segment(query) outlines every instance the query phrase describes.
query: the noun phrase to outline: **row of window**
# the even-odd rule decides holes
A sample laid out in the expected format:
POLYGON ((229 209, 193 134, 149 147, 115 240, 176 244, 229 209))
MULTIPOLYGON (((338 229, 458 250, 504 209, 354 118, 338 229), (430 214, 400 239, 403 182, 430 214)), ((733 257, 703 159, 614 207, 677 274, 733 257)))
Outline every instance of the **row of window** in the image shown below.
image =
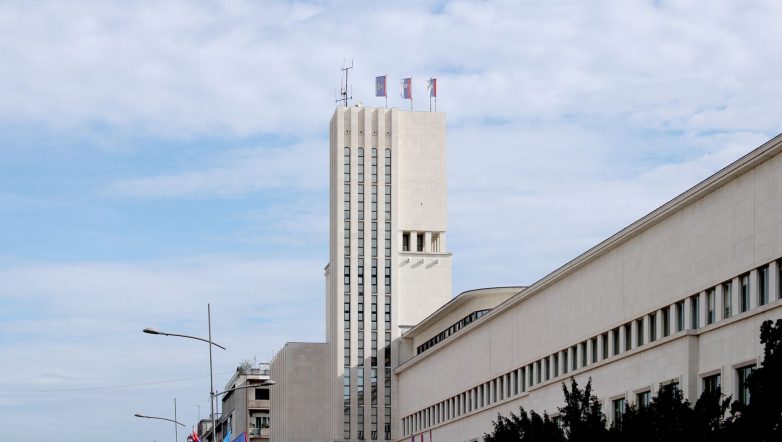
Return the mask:
MULTIPOLYGON (((518 386, 519 378, 515 377, 501 377, 471 390, 429 407, 402 419, 402 428, 404 435, 413 434, 494 403, 519 392, 518 386)), ((750 400, 748 378, 755 368, 755 363, 735 369, 737 400, 744 404, 748 404, 750 400)), ((721 388, 721 374, 717 373, 701 377, 702 391, 709 392, 721 388)), ((615 420, 620 420, 626 408, 627 398, 624 396, 611 398, 611 417, 615 420)), ((640 407, 649 406, 651 402, 652 390, 636 392, 636 405, 640 407)), ((679 382, 673 381, 668 384, 678 389, 679 382)), ((556 422, 558 416, 553 414, 552 419, 556 422)))
MULTIPOLYGON (((743 404, 749 404, 750 398, 750 394, 748 381, 749 375, 755 370, 756 364, 751 364, 735 369, 736 391, 736 399, 743 404)), ((711 392, 721 388, 721 374, 717 373, 701 377, 702 388, 701 392, 711 392)), ((618 398, 613 398, 611 404, 612 419, 615 421, 621 421, 622 416, 626 409, 627 397, 620 397, 618 398)), ((650 390, 640 392, 636 393, 636 407, 650 406, 652 391, 650 390)), ((675 381, 670 383, 673 387, 678 388, 679 383, 675 381)))
MULTIPOLYGON (((769 271, 777 271, 778 297, 782 294, 782 259, 765 265, 697 294, 579 343, 525 365, 405 418, 411 424, 404 429, 413 432, 486 406, 499 400, 522 393, 537 384, 565 375, 570 372, 685 330, 699 328, 717 321, 717 296, 722 302, 722 320, 734 315, 734 302, 740 314, 770 301, 769 271), (751 284, 753 271, 757 275, 758 286, 754 304, 751 284), (700 323, 702 301, 706 319, 705 324, 700 323)), ((425 350, 420 347, 418 353, 425 350)))
POLYGON ((417 347, 417 355, 427 350, 435 345, 473 322, 488 313, 492 309, 486 309, 473 312, 430 339, 425 342, 421 345, 417 347))
POLYGON ((432 253, 440 252, 440 232, 431 232, 430 235, 431 239, 430 240, 429 248, 425 250, 425 232, 410 232, 406 231, 402 233, 402 252, 408 252, 413 251, 412 246, 412 241, 415 240, 415 251, 418 252, 434 252, 432 253))
MULTIPOLYGON (((365 190, 364 177, 365 169, 364 148, 357 148, 358 168, 356 172, 357 202, 357 259, 354 268, 351 264, 351 184, 351 149, 346 147, 344 151, 345 179, 344 190, 344 294, 344 372, 343 384, 344 408, 343 437, 348 440, 351 436, 351 370, 356 370, 356 434, 359 439, 364 439, 365 426, 363 405, 367 403, 373 405, 370 426, 370 438, 376 440, 378 432, 377 411, 378 395, 378 283, 378 172, 378 150, 370 149, 371 170, 370 199, 370 229, 371 265, 369 275, 365 275, 365 190), (369 393, 365 387, 365 284, 370 285, 369 321, 371 325, 369 371, 369 393), (351 367, 351 320, 357 321, 357 355, 358 367, 351 367), (351 314, 351 275, 357 277, 357 310, 355 320, 351 314)), ((384 204, 384 243, 385 247, 384 298, 385 359, 386 377, 385 400, 387 407, 386 414, 386 439, 390 439, 390 404, 391 398, 390 375, 391 304, 391 149, 385 149, 384 204)))

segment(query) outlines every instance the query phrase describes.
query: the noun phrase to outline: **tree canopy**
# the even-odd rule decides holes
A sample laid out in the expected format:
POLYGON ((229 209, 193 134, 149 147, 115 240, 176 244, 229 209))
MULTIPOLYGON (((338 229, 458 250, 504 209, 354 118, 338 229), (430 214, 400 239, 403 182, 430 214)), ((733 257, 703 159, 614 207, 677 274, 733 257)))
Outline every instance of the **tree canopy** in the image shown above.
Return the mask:
POLYGON ((582 391, 574 378, 570 379, 570 390, 563 382, 564 406, 558 408, 559 416, 554 420, 544 411, 542 416, 534 411, 527 412, 522 406, 518 415, 511 413, 509 417, 498 415, 493 432, 484 436, 484 442, 533 442, 554 441, 583 442, 596 440, 611 441, 661 442, 675 440, 722 441, 741 439, 756 441, 782 441, 782 318, 773 323, 769 320, 762 323, 760 330, 760 342, 765 346, 762 364, 748 377, 749 401, 746 405, 722 394, 719 388, 704 392, 692 406, 675 384, 662 385, 647 405, 628 405, 620 417, 609 426, 599 400, 593 393, 590 379, 582 391))

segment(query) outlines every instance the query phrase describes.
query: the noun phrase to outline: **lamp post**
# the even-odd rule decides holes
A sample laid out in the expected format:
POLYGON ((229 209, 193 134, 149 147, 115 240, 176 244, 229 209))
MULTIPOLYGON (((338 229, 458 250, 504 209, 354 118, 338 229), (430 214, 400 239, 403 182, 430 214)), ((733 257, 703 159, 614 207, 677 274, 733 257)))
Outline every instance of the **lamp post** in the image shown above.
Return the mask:
POLYGON ((175 433, 175 441, 178 442, 178 430, 177 425, 181 425, 181 426, 185 427, 185 425, 177 421, 176 412, 176 398, 174 398, 174 419, 171 419, 160 417, 143 415, 139 413, 134 414, 135 417, 141 418, 161 420, 170 422, 174 423, 175 433))
POLYGON ((193 336, 159 331, 153 328, 147 328, 143 329, 143 332, 148 334, 179 337, 193 339, 205 342, 209 344, 209 357, 210 379, 210 405, 212 428, 212 442, 216 441, 215 434, 216 436, 214 402, 215 395, 214 392, 213 367, 212 356, 212 347, 213 345, 225 350, 226 348, 212 341, 211 328, 211 309, 210 304, 207 304, 208 314, 208 339, 205 339, 193 336))

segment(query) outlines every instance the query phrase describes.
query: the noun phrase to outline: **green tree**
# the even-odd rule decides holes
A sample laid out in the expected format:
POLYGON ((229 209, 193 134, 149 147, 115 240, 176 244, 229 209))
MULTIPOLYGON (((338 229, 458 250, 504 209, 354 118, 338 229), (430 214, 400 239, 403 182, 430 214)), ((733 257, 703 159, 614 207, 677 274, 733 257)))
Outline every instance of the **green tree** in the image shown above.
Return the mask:
POLYGON ((494 426, 494 430, 491 434, 487 434, 483 437, 485 442, 514 442, 518 441, 527 442, 565 442, 566 439, 562 431, 556 423, 544 412, 542 417, 533 411, 528 414, 524 408, 520 407, 519 415, 515 415, 511 411, 509 419, 503 416, 498 414, 498 420, 493 422, 494 426))
POLYGON ((590 442, 596 440, 603 440, 607 435, 606 418, 602 411, 599 399, 592 394, 591 377, 587 383, 584 389, 580 390, 576 381, 571 376, 571 389, 569 390, 564 382, 562 386, 565 399, 565 406, 559 408, 561 425, 568 440, 572 442, 590 442))
POLYGON ((782 319, 778 319, 775 324, 770 319, 763 322, 760 329, 760 341, 764 346, 764 357, 761 366, 750 375, 748 382, 750 400, 748 405, 743 405, 737 401, 733 403, 731 410, 734 417, 729 429, 730 433, 734 436, 759 441, 782 441, 782 319))

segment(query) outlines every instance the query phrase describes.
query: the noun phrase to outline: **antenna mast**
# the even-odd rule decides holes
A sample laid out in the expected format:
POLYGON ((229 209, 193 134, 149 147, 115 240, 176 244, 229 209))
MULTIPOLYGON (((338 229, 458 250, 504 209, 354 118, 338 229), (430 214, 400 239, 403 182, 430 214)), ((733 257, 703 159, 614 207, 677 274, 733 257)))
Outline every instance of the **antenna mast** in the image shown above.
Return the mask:
POLYGON ((351 60, 350 66, 346 66, 341 69, 344 73, 344 79, 339 95, 341 97, 334 101, 338 103, 342 102, 345 107, 349 106, 348 105, 348 100, 352 99, 352 89, 349 89, 348 84, 349 74, 349 70, 353 68, 353 61, 351 60))

